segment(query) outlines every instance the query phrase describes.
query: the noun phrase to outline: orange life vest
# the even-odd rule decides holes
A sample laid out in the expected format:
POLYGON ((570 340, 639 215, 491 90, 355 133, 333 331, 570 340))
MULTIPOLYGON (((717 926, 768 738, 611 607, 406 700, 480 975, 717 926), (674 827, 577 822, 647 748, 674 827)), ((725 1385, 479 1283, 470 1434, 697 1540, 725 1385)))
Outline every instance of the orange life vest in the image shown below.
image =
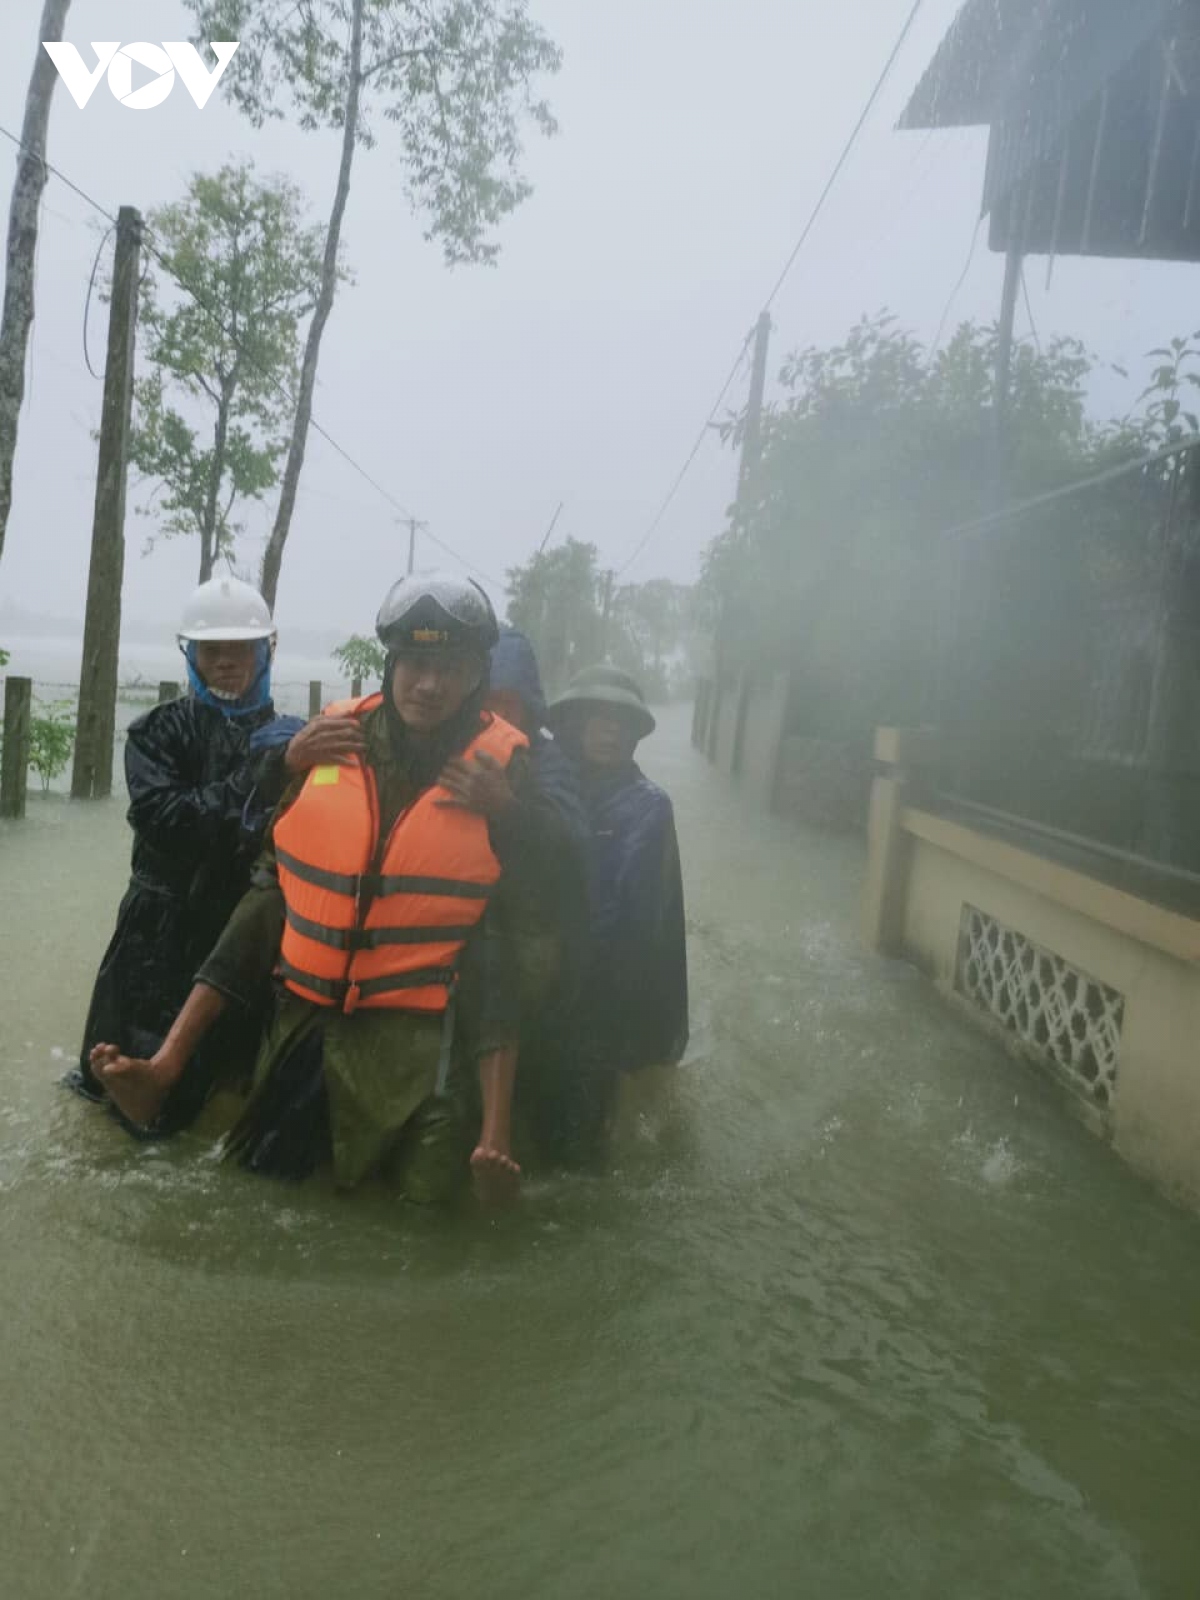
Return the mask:
MULTIPOLYGON (((317 767, 309 773, 299 797, 275 825, 274 844, 286 914, 278 971, 288 989, 314 1003, 351 1013, 360 1007, 444 1012, 449 1004, 461 950, 483 913, 502 870, 490 846, 486 818, 435 803, 446 794, 436 786, 423 791, 398 818, 385 842, 380 840, 378 791, 374 771, 360 760, 348 765, 317 767)), ((482 750, 506 767, 515 749, 528 745, 526 736, 501 719, 485 715, 485 725, 462 753, 466 758, 482 750)), ((326 714, 361 716, 383 702, 380 694, 328 707, 326 714)))

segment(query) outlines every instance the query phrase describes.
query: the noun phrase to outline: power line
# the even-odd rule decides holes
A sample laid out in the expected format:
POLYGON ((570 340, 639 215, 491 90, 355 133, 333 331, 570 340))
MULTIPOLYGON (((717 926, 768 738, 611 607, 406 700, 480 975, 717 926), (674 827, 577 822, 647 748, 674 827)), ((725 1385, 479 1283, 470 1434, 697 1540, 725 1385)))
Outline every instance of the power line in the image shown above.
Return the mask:
POLYGON ((887 60, 797 242, 764 305, 763 310, 769 310, 790 273, 793 266, 816 223, 889 77, 922 7, 924 0, 916 0, 887 60))
POLYGON ((753 334, 747 337, 699 432, 689 453, 651 523, 637 545, 622 566, 617 569, 615 577, 620 578, 638 558, 657 530, 700 451, 715 420, 719 410, 742 365, 753 334))
MULTIPOLYGON (((45 158, 44 154, 33 150, 39 157, 45 169, 105 218, 115 227, 118 219, 94 198, 45 158)), ((0 124, 0 134, 7 138, 20 150, 30 150, 34 148, 0 124)))
POLYGON ((1119 463, 1067 484, 1006 505, 979 517, 938 531, 934 538, 947 539, 965 536, 1044 507, 1086 490, 1101 487, 1159 464, 1172 458, 1200 448, 1200 434, 1192 434, 1127 461, 1119 463))
POLYGON ((970 272, 974 259, 983 222, 982 215, 976 222, 972 235, 970 247, 965 264, 946 302, 933 340, 929 348, 928 358, 931 362, 940 347, 943 334, 954 303, 970 272))
POLYGON ((84 357, 87 370, 93 379, 100 379, 104 376, 93 368, 90 356, 88 336, 90 313, 95 284, 102 254, 115 229, 115 225, 110 225, 98 245, 91 271, 85 304, 82 335, 84 357))
POLYGON ((1039 356, 1043 355, 1043 349, 1034 315, 1026 279, 1024 265, 1022 261, 1020 272, 1020 283, 1031 333, 1039 356))
MULTIPOLYGON (((764 312, 770 310, 816 224, 889 77, 925 0, 916 0, 879 76, 791 252, 761 308, 764 312)), ((733 366, 707 416, 689 453, 652 521, 631 554, 617 571, 617 577, 621 577, 637 559, 656 532, 698 455, 722 403, 737 374, 753 336, 752 332, 746 339, 733 366)))
POLYGON ((507 588, 507 582, 488 573, 464 557, 429 529, 428 525, 421 525, 424 536, 456 560, 467 570, 504 593, 507 588))
MULTIPOLYGON (((194 286, 186 282, 156 244, 149 229, 143 227, 143 241, 147 250, 176 284, 215 320, 234 347, 292 406, 296 406, 296 396, 277 376, 263 368, 224 324, 220 311, 194 286)), ((412 516, 411 511, 348 452, 315 416, 310 415, 309 426, 367 483, 385 500, 407 518, 412 516)), ((102 204, 41 155, 44 168, 115 227, 117 219, 102 204)), ((462 566, 502 589, 504 585, 466 559, 450 545, 427 531, 428 537, 462 566)), ((20 150, 31 148, 19 137, 0 124, 0 133, 20 150)), ((94 287, 96 268, 94 264, 89 289, 89 304, 94 287)), ((85 311, 85 356, 86 352, 86 315, 85 311)), ((92 371, 89 358, 88 369, 92 371)))

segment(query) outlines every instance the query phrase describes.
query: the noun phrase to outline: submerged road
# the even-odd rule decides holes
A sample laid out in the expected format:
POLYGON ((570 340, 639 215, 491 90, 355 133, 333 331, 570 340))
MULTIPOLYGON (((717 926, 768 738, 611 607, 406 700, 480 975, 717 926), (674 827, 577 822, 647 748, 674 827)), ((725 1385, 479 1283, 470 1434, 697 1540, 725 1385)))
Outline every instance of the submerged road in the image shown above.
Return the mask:
POLYGON ((141 1148, 54 1083, 77 1044, 92 976, 115 917, 129 855, 121 805, 32 800, 26 824, 0 826, 0 1592, 6 1600, 197 1600, 225 1596, 437 1600, 792 1600, 1194 1599, 1200 1592, 1200 1221, 1167 1205, 1068 1117, 1035 1077, 946 1011, 909 969, 864 956, 856 941, 860 846, 754 818, 686 743, 687 713, 673 712, 647 751, 647 767, 675 796, 689 900, 694 1042, 671 1099, 629 1118, 607 1176, 535 1178, 518 1213, 495 1222, 411 1213, 381 1191, 341 1199, 321 1187, 286 1188, 217 1166, 200 1138, 141 1148))

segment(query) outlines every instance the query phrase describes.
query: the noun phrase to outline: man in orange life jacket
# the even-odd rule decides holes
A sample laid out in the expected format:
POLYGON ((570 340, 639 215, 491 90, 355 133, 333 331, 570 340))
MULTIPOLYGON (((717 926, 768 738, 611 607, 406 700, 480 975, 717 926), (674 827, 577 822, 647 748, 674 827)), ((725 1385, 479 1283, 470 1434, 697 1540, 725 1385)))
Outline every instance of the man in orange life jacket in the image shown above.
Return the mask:
POLYGON ((125 1058, 112 1046, 98 1045, 91 1063, 114 1102, 133 1122, 153 1127, 167 1092, 198 1043, 229 1004, 246 1004, 273 969, 279 998, 260 1056, 250 1100, 227 1143, 228 1153, 253 1170, 298 1178, 329 1162, 343 1186, 386 1171, 414 1201, 446 1198, 466 1168, 463 1138, 473 1091, 459 1065, 470 1056, 478 1062, 480 1134, 470 1163, 477 1184, 489 1198, 512 1187, 519 1171, 511 1156, 510 1114, 519 1023, 512 932, 504 908, 522 869, 509 852, 502 867, 489 823, 472 802, 473 779, 482 772, 520 796, 529 784, 526 736, 481 708, 497 621, 481 588, 452 576, 431 574, 398 582, 380 610, 376 630, 388 653, 383 693, 334 708, 307 733, 320 747, 319 764, 284 798, 250 889, 197 976, 196 984, 159 1052, 147 1062, 125 1058))

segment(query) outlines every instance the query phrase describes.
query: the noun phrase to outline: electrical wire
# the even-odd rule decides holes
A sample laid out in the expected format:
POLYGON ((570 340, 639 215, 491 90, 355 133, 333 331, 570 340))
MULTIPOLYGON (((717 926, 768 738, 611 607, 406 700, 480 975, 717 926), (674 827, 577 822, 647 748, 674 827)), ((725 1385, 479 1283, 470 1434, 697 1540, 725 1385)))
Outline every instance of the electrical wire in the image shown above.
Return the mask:
MULTIPOLYGON (((48 161, 43 154, 39 154, 39 158, 46 170, 115 226, 117 218, 105 209, 98 201, 70 179, 58 168, 48 161)), ((26 142, 5 127, 0 126, 0 134, 7 138, 20 150, 33 149, 26 142)))
POLYGON ((615 578, 620 578, 637 559, 658 529, 700 451, 715 420, 726 395, 733 384, 745 360, 746 353, 754 336, 752 332, 747 337, 698 434, 688 455, 649 526, 627 559, 616 571, 615 578))
POLYGON ((954 303, 964 284, 972 267, 984 219, 981 215, 976 221, 967 258, 962 270, 946 302, 933 340, 928 351, 927 360, 931 362, 937 353, 954 303))
POLYGON ((104 373, 95 371, 91 363, 88 338, 91 305, 101 258, 104 250, 115 229, 115 224, 110 224, 99 243, 91 270, 85 304, 82 335, 84 359, 89 373, 93 379, 103 379, 104 373))
POLYGON ((944 540, 965 536, 1044 507, 1086 490, 1100 487, 1155 466, 1174 457, 1200 448, 1200 434, 1192 434, 1125 462, 1119 463, 1088 476, 1019 501, 1012 502, 977 518, 941 530, 933 537, 944 540))
POLYGON ((796 244, 763 306, 763 310, 769 310, 789 275, 802 249, 818 220, 886 83, 922 8, 924 0, 916 0, 883 68, 796 244))
POLYGON ((1032 306, 1027 284, 1024 263, 1022 262, 1020 272, 1020 282, 1026 311, 1031 333, 1039 356, 1043 356, 1043 349, 1032 306))
MULTIPOLYGON (((762 311, 768 312, 782 289, 819 218, 895 65, 922 8, 924 0, 915 1, 877 80, 790 254, 762 306, 762 311)), ((740 367, 753 334, 747 339, 707 416, 690 451, 653 519, 627 559, 615 572, 618 579, 637 560, 660 526, 701 449, 711 426, 740 367)))

